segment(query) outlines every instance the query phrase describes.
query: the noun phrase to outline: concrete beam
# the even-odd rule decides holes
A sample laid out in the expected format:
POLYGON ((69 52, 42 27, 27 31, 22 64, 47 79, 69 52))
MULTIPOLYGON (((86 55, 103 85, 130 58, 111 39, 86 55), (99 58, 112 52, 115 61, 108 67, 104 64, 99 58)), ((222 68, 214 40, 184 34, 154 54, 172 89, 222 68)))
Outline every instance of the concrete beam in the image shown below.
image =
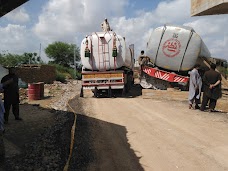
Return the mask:
POLYGON ((191 0, 191 15, 194 16, 210 15, 227 14, 228 14, 228 0, 191 0))
POLYGON ((0 0, 0 17, 1 17, 11 11, 23 4, 29 0, 0 0))

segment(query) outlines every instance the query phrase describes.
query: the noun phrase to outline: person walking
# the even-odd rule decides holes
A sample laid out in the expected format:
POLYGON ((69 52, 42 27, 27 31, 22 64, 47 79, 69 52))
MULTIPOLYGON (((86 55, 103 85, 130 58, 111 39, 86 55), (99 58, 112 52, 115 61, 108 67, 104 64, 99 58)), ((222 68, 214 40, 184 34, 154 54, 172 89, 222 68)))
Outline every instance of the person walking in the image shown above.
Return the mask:
POLYGON ((4 105, 5 111, 4 116, 5 124, 9 123, 8 122, 9 112, 12 105, 12 111, 15 117, 15 120, 21 120, 23 119, 19 117, 19 91, 18 82, 18 78, 15 73, 15 68, 11 68, 13 67, 9 68, 9 74, 3 77, 1 81, 1 83, 8 82, 10 82, 9 83, 3 86, 4 92, 4 105))
POLYGON ((203 99, 202 104, 200 110, 203 111, 205 110, 206 106, 208 103, 209 101, 209 109, 211 112, 215 111, 216 104, 218 99, 222 97, 221 86, 221 81, 222 79, 221 74, 216 71, 215 72, 216 66, 213 62, 210 66, 210 70, 205 72, 204 76, 203 77, 204 91, 203 95, 203 99))
POLYGON ((202 84, 202 79, 198 71, 200 67, 199 63, 198 65, 197 63, 192 70, 192 71, 189 72, 190 76, 189 87, 189 99, 188 97, 189 103, 189 109, 200 109, 199 105, 200 103, 201 92, 202 84), (193 106, 195 102, 195 106, 193 108, 193 106))

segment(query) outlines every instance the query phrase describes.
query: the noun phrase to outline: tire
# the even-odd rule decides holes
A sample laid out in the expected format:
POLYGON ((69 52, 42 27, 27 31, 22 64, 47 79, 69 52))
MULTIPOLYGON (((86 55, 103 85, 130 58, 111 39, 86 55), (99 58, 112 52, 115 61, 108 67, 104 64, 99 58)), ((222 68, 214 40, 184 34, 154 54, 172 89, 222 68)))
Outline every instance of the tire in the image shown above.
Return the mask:
POLYGON ((98 91, 97 87, 95 87, 94 92, 94 97, 97 98, 99 97, 98 91))
POLYGON ((126 96, 126 88, 125 85, 122 91, 122 97, 126 96))
POLYGON ((83 87, 81 87, 80 96, 80 97, 84 97, 83 87))
POLYGON ((108 97, 111 98, 112 96, 112 90, 110 86, 108 92, 108 97))

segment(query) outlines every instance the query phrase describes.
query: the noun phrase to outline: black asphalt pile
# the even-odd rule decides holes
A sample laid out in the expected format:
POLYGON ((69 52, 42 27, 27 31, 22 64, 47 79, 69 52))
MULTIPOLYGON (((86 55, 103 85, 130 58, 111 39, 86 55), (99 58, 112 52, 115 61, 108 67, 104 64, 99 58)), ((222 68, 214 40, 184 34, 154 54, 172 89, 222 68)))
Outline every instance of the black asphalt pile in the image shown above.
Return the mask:
MULTIPOLYGON (((68 111, 67 108, 68 101, 79 94, 81 86, 80 82, 72 80, 64 84, 57 82, 51 85, 45 85, 45 88, 48 90, 47 101, 49 96, 52 97, 56 97, 51 103, 47 102, 46 107, 47 105, 52 109, 47 109, 36 105, 24 103, 20 105, 20 114, 24 121, 15 121, 12 113, 11 115, 10 113, 9 124, 5 125, 6 131, 4 136, 4 140, 6 155, 5 161, 0 166, 0 171, 62 171, 68 159, 70 149, 71 135, 71 131, 74 120, 74 114, 68 111)), ((70 168, 72 170, 84 170, 79 168, 86 165, 85 162, 91 153, 86 152, 87 144, 86 143, 89 133, 85 132, 86 137, 84 137, 84 133, 80 132, 77 136, 77 140, 75 142, 73 156, 70 168)), ((79 129, 82 127, 81 131, 86 129, 86 122, 80 121, 79 125, 79 129)), ((22 96, 26 96, 26 92, 22 92, 22 96)), ((44 105, 45 101, 43 101, 44 105)), ((76 107, 80 107, 80 105, 76 107)))
POLYGON ((4 170, 9 171, 35 171, 33 170, 40 171, 54 171, 63 170, 63 169, 68 158, 69 152, 71 132, 71 128, 73 123, 74 117, 72 113, 60 111, 56 111, 56 119, 54 125, 47 128, 44 132, 37 136, 37 138, 32 142, 24 146, 24 150, 21 154, 16 156, 12 158, 6 158, 4 170))

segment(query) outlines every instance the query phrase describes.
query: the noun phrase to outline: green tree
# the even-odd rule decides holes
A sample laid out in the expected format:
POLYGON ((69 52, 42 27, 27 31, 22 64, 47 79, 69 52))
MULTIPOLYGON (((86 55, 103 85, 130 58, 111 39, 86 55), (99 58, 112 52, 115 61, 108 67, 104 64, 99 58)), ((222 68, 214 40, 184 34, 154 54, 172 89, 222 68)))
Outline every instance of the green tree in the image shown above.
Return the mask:
POLYGON ((24 64, 26 63, 27 64, 36 64, 42 62, 40 58, 40 57, 37 56, 37 53, 26 53, 22 54, 24 55, 24 61, 25 59, 24 64))
POLYGON ((70 44, 62 42, 55 42, 53 43, 48 45, 48 46, 45 50, 46 56, 54 60, 50 63, 53 63, 58 64, 63 66, 68 67, 74 64, 74 49, 75 51, 76 60, 79 60, 80 57, 79 52, 79 48, 74 44, 70 44))
POLYGON ((41 58, 37 57, 37 53, 25 53, 22 55, 7 53, 2 53, 4 54, 0 54, 0 64, 4 66, 10 67, 17 66, 23 64, 33 64, 44 63, 39 59, 41 58))
POLYGON ((11 66, 16 66, 20 63, 21 57, 20 55, 13 54, 7 53, 9 54, 1 54, 0 57, 0 64, 2 64, 4 66, 13 67, 11 66))

